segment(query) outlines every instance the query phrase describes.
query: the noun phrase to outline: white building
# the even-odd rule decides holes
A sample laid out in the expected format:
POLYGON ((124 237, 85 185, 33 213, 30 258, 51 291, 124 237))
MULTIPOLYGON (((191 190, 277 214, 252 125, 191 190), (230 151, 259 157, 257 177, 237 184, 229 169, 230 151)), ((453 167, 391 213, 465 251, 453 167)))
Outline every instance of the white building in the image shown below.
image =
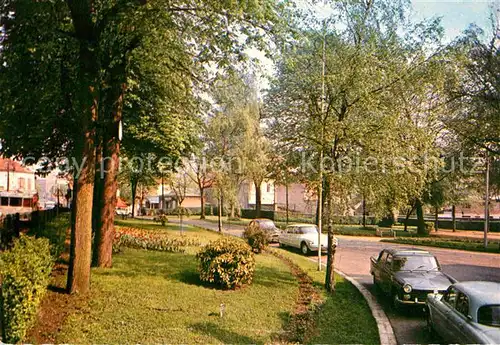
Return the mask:
POLYGON ((33 201, 33 197, 36 193, 35 178, 34 172, 27 168, 22 166, 19 162, 10 159, 0 158, 0 214, 5 214, 30 212, 32 209, 33 201))

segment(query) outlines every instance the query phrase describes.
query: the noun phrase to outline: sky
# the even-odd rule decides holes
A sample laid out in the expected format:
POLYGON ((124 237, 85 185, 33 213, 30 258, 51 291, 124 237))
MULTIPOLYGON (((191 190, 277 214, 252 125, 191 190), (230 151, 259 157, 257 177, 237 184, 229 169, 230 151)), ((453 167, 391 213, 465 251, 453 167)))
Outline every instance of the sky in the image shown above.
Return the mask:
MULTIPOLYGON (((437 16, 442 18, 441 24, 445 30, 445 40, 451 40, 458 35, 472 23, 474 23, 485 30, 491 33, 490 8, 492 1, 478 0, 412 0, 412 5, 416 15, 416 19, 420 20, 437 16)), ((500 5, 500 0, 497 0, 496 6, 500 5)))
MULTIPOLYGON (((489 41, 491 37, 492 28, 490 19, 492 6, 500 10, 500 0, 411 0, 414 16, 414 22, 418 22, 426 19, 430 19, 436 17, 441 17, 441 24, 444 30, 444 34, 443 43, 448 43, 452 41, 473 23, 482 28, 485 32, 484 40, 489 41)), ((270 60, 264 57, 261 52, 252 49, 248 52, 250 56, 256 57, 260 60, 264 75, 259 78, 260 89, 264 90, 269 87, 269 81, 267 77, 273 74, 274 70, 274 66, 270 60)), ((315 5, 311 5, 311 0, 296 0, 299 7, 308 7, 313 6, 317 8, 318 17, 327 17, 329 14, 328 5, 319 4, 315 5)))

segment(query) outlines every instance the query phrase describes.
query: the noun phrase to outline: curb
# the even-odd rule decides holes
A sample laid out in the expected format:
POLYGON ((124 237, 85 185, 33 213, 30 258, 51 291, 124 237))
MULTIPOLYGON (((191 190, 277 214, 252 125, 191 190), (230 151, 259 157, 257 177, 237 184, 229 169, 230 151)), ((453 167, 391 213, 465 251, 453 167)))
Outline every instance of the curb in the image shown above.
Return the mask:
MULTIPOLYGON (((363 296, 367 303, 376 322, 378 330, 380 342, 381 345, 397 345, 396 337, 391 324, 387 316, 380 305, 376 300, 374 296, 363 286, 356 280, 338 269, 334 269, 335 272, 354 285, 363 296)), ((213 231, 214 230, 204 228, 207 230, 213 231)), ((324 263, 321 264, 326 267, 324 263)), ((227 235, 234 236, 230 234, 227 235)))
POLYGON ((366 300, 368 305, 377 324, 379 335, 381 345, 397 345, 396 338, 391 324, 387 316, 380 305, 376 300, 374 296, 363 286, 357 281, 343 272, 336 269, 335 268, 335 272, 354 285, 360 292, 366 300))

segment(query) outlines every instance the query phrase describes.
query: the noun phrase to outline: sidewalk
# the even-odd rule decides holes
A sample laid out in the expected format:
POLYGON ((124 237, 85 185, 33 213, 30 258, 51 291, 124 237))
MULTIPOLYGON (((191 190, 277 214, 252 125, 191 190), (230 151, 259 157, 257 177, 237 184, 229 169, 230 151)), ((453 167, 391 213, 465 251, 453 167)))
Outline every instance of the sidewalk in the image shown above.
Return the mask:
MULTIPOLYGON (((484 232, 480 231, 472 231, 458 230, 454 232, 449 229, 440 229, 436 232, 432 232, 429 236, 433 237, 454 238, 465 239, 482 240, 484 237, 484 232)), ((488 232, 488 240, 500 241, 500 233, 496 232, 488 232)))
MULTIPOLYGON (((183 223, 207 229, 213 231, 218 231, 218 223, 211 222, 204 220, 189 218, 184 218, 183 223)), ((240 225, 228 224, 224 221, 222 228, 223 233, 238 237, 242 237, 245 227, 240 225)), ((178 223, 180 219, 170 219, 170 222, 174 223, 178 223)))

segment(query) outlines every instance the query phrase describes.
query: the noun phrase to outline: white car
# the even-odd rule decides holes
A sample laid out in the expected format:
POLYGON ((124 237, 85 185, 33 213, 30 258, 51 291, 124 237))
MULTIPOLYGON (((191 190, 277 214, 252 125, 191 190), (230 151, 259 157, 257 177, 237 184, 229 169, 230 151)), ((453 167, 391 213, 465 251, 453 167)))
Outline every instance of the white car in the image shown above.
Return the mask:
MULTIPOLYGON (((303 254, 308 254, 311 252, 318 251, 318 226, 311 224, 293 224, 288 226, 284 232, 280 235, 278 240, 281 247, 289 246, 300 249, 303 254)), ((327 243, 328 239, 326 234, 321 234, 321 251, 327 251, 327 243)), ((337 239, 334 236, 334 244, 337 245, 338 243, 337 239)))

